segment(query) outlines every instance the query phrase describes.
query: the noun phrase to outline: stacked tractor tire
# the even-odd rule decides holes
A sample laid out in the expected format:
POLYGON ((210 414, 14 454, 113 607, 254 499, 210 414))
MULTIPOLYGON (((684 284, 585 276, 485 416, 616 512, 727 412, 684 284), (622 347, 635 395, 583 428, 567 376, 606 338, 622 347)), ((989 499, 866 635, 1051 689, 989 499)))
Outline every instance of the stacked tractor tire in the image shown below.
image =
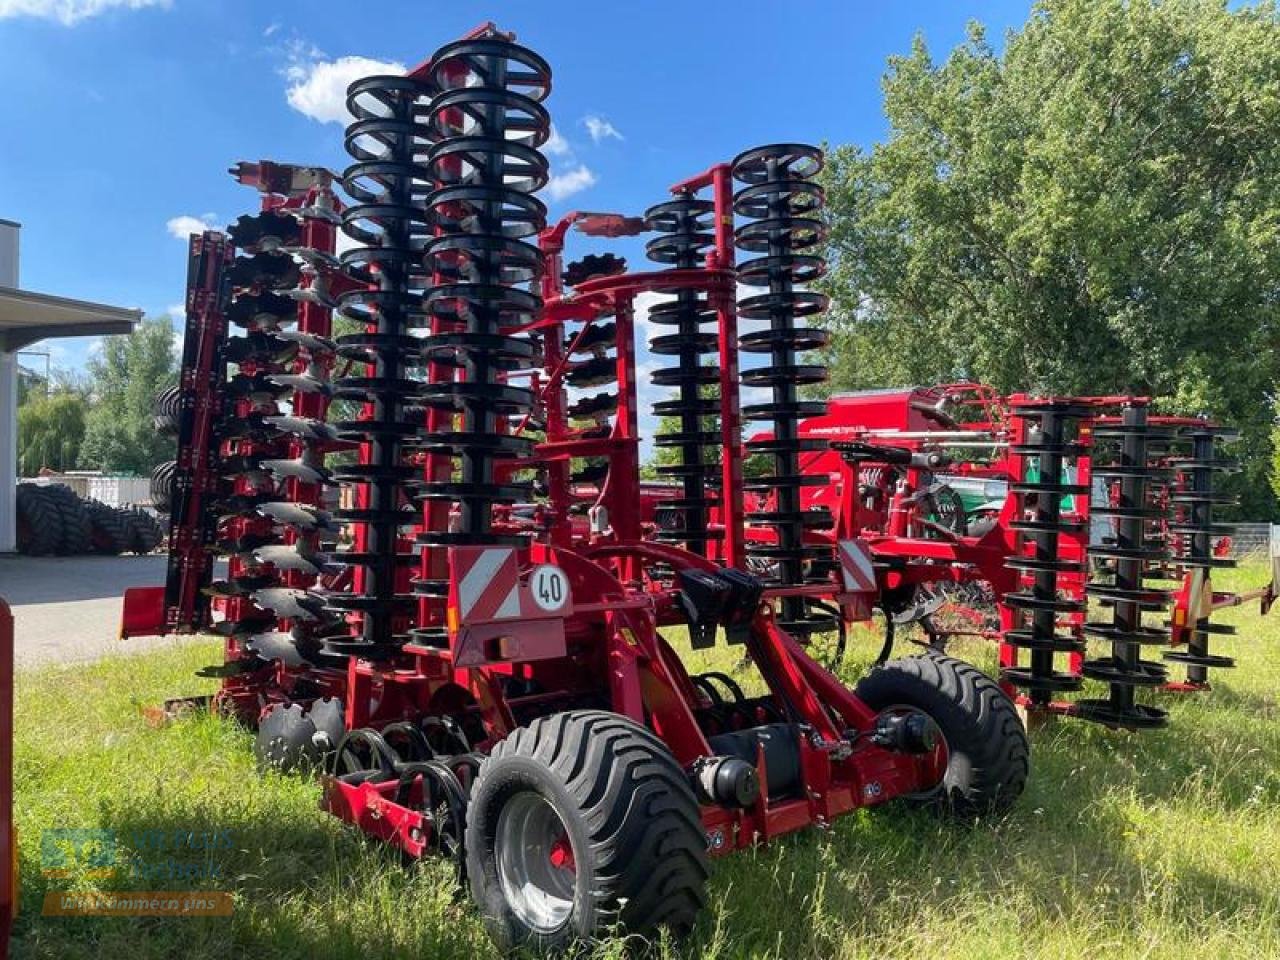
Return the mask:
POLYGON ((20 553, 31 556, 63 556, 93 554, 116 555, 128 553, 145 554, 153 552, 163 540, 163 531, 157 519, 143 507, 135 505, 116 507, 92 498, 83 499, 65 484, 45 483, 19 483, 17 490, 17 546, 20 553))
MULTIPOLYGON (((168 461, 157 466, 151 474, 151 510, 136 504, 114 506, 93 498, 82 498, 66 485, 57 483, 20 483, 17 490, 17 546, 20 553, 33 556, 101 554, 105 555, 150 554, 165 540, 164 519, 171 509, 175 461, 168 461)), ((177 438, 179 418, 179 388, 174 386, 159 392, 154 403, 153 427, 160 435, 177 438)))
MULTIPOLYGON (((153 426, 158 434, 176 440, 179 432, 181 419, 181 400, 179 388, 175 385, 160 392, 155 399, 153 411, 153 426)), ((167 515, 171 512, 176 461, 170 460, 157 465, 152 472, 150 489, 152 506, 158 513, 167 515)))

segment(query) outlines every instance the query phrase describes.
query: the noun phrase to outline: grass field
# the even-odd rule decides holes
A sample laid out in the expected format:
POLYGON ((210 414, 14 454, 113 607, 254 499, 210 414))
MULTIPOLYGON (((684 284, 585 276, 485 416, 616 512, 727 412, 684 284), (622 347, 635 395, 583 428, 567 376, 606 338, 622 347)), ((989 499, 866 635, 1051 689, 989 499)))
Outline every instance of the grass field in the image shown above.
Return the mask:
MULTIPOLYGON (((971 826, 941 825, 926 814, 894 806, 847 817, 825 832, 808 832, 714 864, 709 909, 690 943, 658 946, 663 956, 817 958, 1280 957, 1280 612, 1263 620, 1252 605, 1223 616, 1241 629, 1220 647, 1238 657, 1239 669, 1221 672, 1212 694, 1171 701, 1174 722, 1164 731, 1125 736, 1079 722, 1061 722, 1032 733, 1032 780, 1018 806, 999 822, 971 826)), ((19 676, 16 793, 24 908, 16 927, 15 957, 54 959, 332 958, 478 960, 495 954, 466 898, 455 894, 448 868, 437 862, 404 868, 394 856, 318 811, 315 781, 256 774, 248 732, 212 717, 192 717, 160 730, 145 725, 139 709, 170 695, 210 691, 191 671, 218 658, 216 643, 196 642, 176 652, 19 676), (186 888, 235 891, 232 918, 64 918, 39 915, 46 890, 186 888), (143 866, 132 875, 101 879, 80 868, 59 879, 41 875, 41 833, 49 828, 108 828, 143 866), (158 883, 170 868, 202 873, 195 882, 158 883), (174 848, 174 836, 198 835, 174 848)), ((844 671, 854 681, 874 655, 876 643, 860 642, 844 671)), ((1242 588, 1266 579, 1260 563, 1237 571, 1229 582, 1242 588)), ((991 669, 993 649, 974 644, 959 652, 991 669)), ((623 955, 622 943, 603 944, 603 955, 623 955)))

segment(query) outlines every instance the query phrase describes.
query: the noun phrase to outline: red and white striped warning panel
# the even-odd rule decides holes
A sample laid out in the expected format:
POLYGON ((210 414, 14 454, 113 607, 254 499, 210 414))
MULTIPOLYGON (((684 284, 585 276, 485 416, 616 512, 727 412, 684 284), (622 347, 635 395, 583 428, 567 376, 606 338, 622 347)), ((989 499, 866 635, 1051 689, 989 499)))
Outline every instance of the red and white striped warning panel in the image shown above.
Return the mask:
POLYGON ((540 563, 527 572, 527 583, 522 581, 516 549, 500 547, 457 547, 449 549, 450 581, 447 620, 455 667, 469 668, 504 662, 555 659, 566 655, 564 618, 572 614, 571 583, 565 571, 556 564, 540 563))
POLYGON ((516 551, 512 548, 488 547, 456 547, 449 550, 451 575, 450 614, 455 623, 482 623, 520 619, 569 616, 572 611, 571 585, 566 572, 555 564, 538 564, 528 571, 528 582, 522 584, 516 551))
POLYGON ((849 592, 875 592, 877 588, 876 577, 870 549, 863 541, 856 539, 838 540, 838 551, 844 588, 849 592))
POLYGON ((461 622, 518 619, 521 615, 519 573, 516 552, 513 548, 490 548, 460 547, 449 550, 456 612, 461 622))

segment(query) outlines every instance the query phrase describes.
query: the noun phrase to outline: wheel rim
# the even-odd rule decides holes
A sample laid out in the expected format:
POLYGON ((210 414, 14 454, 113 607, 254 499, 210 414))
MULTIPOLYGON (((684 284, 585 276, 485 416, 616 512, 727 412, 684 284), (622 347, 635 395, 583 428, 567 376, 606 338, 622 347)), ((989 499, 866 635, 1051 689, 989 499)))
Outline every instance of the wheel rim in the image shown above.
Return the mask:
POLYGON ((539 933, 550 933, 564 925, 572 911, 577 876, 572 848, 564 824, 550 803, 540 795, 531 791, 523 791, 511 797, 500 812, 496 828, 495 851, 500 884, 505 898, 513 911, 526 926, 539 933))
MULTIPOLYGON (((934 786, 928 789, 903 795, 906 799, 923 800, 935 798, 944 794, 947 789, 946 777, 950 771, 951 751, 945 734, 941 725, 934 720, 937 738, 937 744, 932 752, 916 756, 917 768, 922 779, 937 778, 934 786)), ((928 713, 920 708, 904 704, 894 704, 881 712, 886 713, 922 713, 933 719, 928 713)))

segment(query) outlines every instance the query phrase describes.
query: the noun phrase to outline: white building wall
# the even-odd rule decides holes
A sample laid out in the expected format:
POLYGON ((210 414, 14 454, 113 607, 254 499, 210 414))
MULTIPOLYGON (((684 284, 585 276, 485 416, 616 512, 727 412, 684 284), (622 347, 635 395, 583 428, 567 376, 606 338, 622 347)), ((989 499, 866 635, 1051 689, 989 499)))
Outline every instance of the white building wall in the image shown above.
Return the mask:
MULTIPOLYGON (((17 440, 16 418, 18 371, 16 354, 0 350, 0 553, 10 553, 16 551, 16 508, 17 440)), ((18 288, 19 224, 0 220, 0 286, 18 288)))

